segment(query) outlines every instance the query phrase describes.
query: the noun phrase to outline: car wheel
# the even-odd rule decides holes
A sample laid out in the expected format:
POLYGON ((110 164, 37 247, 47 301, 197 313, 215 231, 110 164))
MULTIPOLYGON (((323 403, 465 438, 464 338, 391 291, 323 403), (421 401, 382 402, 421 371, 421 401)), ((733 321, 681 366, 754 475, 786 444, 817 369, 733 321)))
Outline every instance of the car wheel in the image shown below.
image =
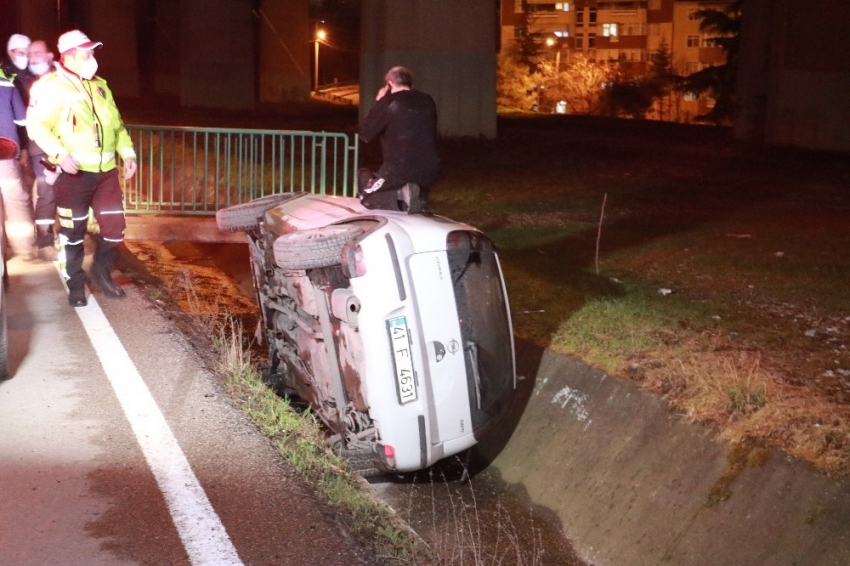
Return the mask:
POLYGON ((332 266, 340 264, 342 249, 348 241, 364 232, 359 226, 352 224, 342 224, 313 229, 304 230, 282 235, 275 240, 273 247, 275 262, 279 268, 292 270, 299 269, 309 269, 332 266))
POLYGON ((266 211, 282 203, 304 194, 303 192, 275 194, 254 199, 246 203, 242 203, 221 209, 216 212, 216 222, 220 231, 226 233, 245 232, 257 229, 261 218, 266 211))
POLYGON ((376 466, 374 453, 369 449, 338 449, 338 454, 346 459, 353 470, 360 476, 365 478, 378 476, 387 474, 376 466))

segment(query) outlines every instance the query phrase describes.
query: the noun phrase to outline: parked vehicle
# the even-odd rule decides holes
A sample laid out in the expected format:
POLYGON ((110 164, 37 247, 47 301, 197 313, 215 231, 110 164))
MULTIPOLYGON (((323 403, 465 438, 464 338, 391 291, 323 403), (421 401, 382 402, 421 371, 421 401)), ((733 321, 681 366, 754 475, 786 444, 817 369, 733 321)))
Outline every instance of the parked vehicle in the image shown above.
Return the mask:
POLYGON ((415 471, 476 445, 508 407, 515 389, 514 346, 508 300, 499 260, 491 241, 476 228, 441 217, 365 209, 358 199, 302 193, 272 195, 217 211, 218 228, 225 232, 246 231, 255 286, 269 358, 268 373, 309 403, 332 432, 329 441, 363 475, 415 471))
MULTIPOLYGON (((5 210, 2 195, 0 195, 0 380, 6 379, 9 373, 8 354, 8 340, 6 294, 9 283, 9 277, 6 264, 8 249, 4 223, 2 223, 5 218, 5 210)), ((0 137, 0 160, 12 159, 18 156, 18 144, 9 138, 0 137)))
MULTIPOLYGON (((7 306, 6 291, 8 287, 9 278, 6 266, 6 242, 5 231, 0 226, 0 380, 6 379, 9 373, 8 354, 7 306)), ((4 210, 2 204, 2 199, 0 199, 0 218, 3 218, 4 210)))

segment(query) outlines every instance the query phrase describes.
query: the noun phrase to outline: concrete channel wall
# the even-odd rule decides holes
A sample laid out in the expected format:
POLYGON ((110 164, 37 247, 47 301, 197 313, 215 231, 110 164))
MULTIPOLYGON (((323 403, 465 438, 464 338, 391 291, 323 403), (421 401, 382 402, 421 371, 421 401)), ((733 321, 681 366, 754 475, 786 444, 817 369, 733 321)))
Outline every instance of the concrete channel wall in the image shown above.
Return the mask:
POLYGON ((510 430, 504 432, 501 445, 485 447, 505 482, 536 504, 554 512, 581 557, 594 565, 850 565, 850 482, 845 478, 830 478, 779 452, 761 449, 737 450, 713 439, 711 432, 676 415, 665 402, 629 383, 547 350, 519 356, 519 371, 527 371, 520 388, 524 393, 510 430))

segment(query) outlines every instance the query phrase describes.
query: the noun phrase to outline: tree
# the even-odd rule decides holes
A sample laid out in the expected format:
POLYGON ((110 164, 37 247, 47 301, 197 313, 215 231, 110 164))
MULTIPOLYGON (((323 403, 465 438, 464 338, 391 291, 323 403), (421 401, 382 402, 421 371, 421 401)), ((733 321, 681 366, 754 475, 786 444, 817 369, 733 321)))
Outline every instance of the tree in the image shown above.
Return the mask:
POLYGON ((715 106, 707 113, 694 118, 719 124, 730 121, 735 115, 735 90, 737 75, 741 23, 744 0, 734 0, 723 11, 713 10, 698 10, 694 16, 701 19, 700 28, 702 32, 714 34, 708 40, 711 44, 721 47, 726 55, 726 61, 723 65, 711 66, 689 75, 686 80, 687 89, 696 93, 710 92, 715 100, 715 106))
POLYGON ((535 86, 541 82, 539 73, 530 73, 527 64, 523 61, 520 47, 513 45, 500 50, 497 61, 497 105, 504 108, 512 108, 527 111, 537 102, 536 97, 535 86))
POLYGON ((595 111, 604 83, 610 78, 611 70, 603 64, 588 59, 580 53, 574 53, 569 63, 558 73, 549 62, 541 64, 541 73, 544 78, 543 83, 545 87, 545 99, 553 105, 560 100, 565 100, 573 111, 577 113, 590 113, 595 111))
POLYGON ((652 82, 646 77, 633 76, 627 73, 617 73, 607 84, 601 95, 599 105, 601 113, 611 116, 618 116, 632 118, 644 118, 652 107, 655 96, 656 90, 652 82))
POLYGON ((682 79, 674 72, 672 55, 665 37, 661 42, 658 48, 651 56, 648 71, 648 79, 653 96, 656 102, 657 113, 660 120, 668 120, 673 118, 673 114, 678 105, 676 100, 680 94, 679 84, 682 79))
POLYGON ((516 29, 517 37, 516 43, 518 47, 519 60, 525 65, 530 73, 534 72, 538 66, 539 48, 534 36, 530 31, 533 22, 534 16, 528 5, 527 0, 522 0, 522 19, 519 26, 516 29))

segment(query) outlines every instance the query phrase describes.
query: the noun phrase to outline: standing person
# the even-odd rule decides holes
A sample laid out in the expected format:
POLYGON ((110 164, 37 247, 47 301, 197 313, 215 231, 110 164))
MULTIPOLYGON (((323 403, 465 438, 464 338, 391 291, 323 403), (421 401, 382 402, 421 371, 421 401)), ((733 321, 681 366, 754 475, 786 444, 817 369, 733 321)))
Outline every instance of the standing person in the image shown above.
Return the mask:
MULTIPOLYGON (((3 63, 3 70, 7 78, 16 85, 24 101, 25 107, 28 102, 26 93, 21 81, 23 77, 29 75, 28 66, 28 54, 31 43, 30 38, 25 35, 16 33, 10 36, 7 42, 7 51, 3 63)), ((18 126, 18 137, 20 144, 20 152, 19 159, 22 182, 25 189, 29 191, 35 181, 35 176, 31 167, 28 152, 29 143, 25 127, 18 126)))
POLYGON ((29 37, 17 33, 10 36, 7 42, 7 54, 6 61, 4 61, 3 68, 7 76, 16 74, 26 69, 28 65, 28 50, 31 42, 29 37))
POLYGON ((427 212, 427 196, 441 169, 441 163, 436 150, 437 113, 434 101, 428 94, 413 89, 413 77, 409 69, 396 65, 386 73, 384 86, 378 91, 375 104, 360 127, 360 138, 367 143, 380 137, 383 163, 376 173, 363 168, 358 175, 359 195, 364 207, 399 210, 399 200, 406 201, 409 213, 427 212), (400 188, 410 192, 399 199, 400 188))
POLYGON ((87 305, 85 289, 86 275, 83 269, 85 233, 87 229, 89 207, 93 210, 100 229, 90 273, 90 284, 110 297, 121 298, 125 292, 112 280, 111 273, 119 245, 123 240, 125 225, 122 190, 119 182, 116 154, 120 155, 124 163, 124 179, 130 179, 136 172, 135 154, 131 138, 125 128, 111 92, 103 79, 95 75, 98 66, 93 50, 102 46, 102 42, 92 42, 82 31, 74 30, 61 35, 58 42, 60 61, 53 73, 46 74, 33 85, 27 117, 27 125, 30 136, 62 171, 54 184, 60 227, 60 264, 64 261, 64 275, 69 291, 68 301, 73 308, 87 305))
POLYGON ((13 251, 27 259, 31 259, 33 252, 33 237, 32 204, 30 194, 22 183, 20 162, 21 144, 17 129, 25 124, 26 110, 19 92, 9 77, 0 68, 0 137, 6 150, 0 160, 0 190, 3 200, 7 222, 6 232, 13 251))
MULTIPOLYGON (((36 142, 30 139, 28 147, 31 167, 35 177, 36 191, 35 215, 36 237, 35 243, 39 257, 44 260, 52 261, 57 259, 57 251, 55 244, 54 226, 56 217, 56 209, 55 194, 53 186, 49 184, 45 175, 45 167, 42 161, 48 159, 45 153, 36 142)), ((29 64, 26 70, 19 73, 15 82, 21 91, 25 105, 29 104, 30 92, 35 81, 45 74, 53 71, 53 63, 54 55, 43 40, 35 40, 30 45, 28 55, 29 64)))

